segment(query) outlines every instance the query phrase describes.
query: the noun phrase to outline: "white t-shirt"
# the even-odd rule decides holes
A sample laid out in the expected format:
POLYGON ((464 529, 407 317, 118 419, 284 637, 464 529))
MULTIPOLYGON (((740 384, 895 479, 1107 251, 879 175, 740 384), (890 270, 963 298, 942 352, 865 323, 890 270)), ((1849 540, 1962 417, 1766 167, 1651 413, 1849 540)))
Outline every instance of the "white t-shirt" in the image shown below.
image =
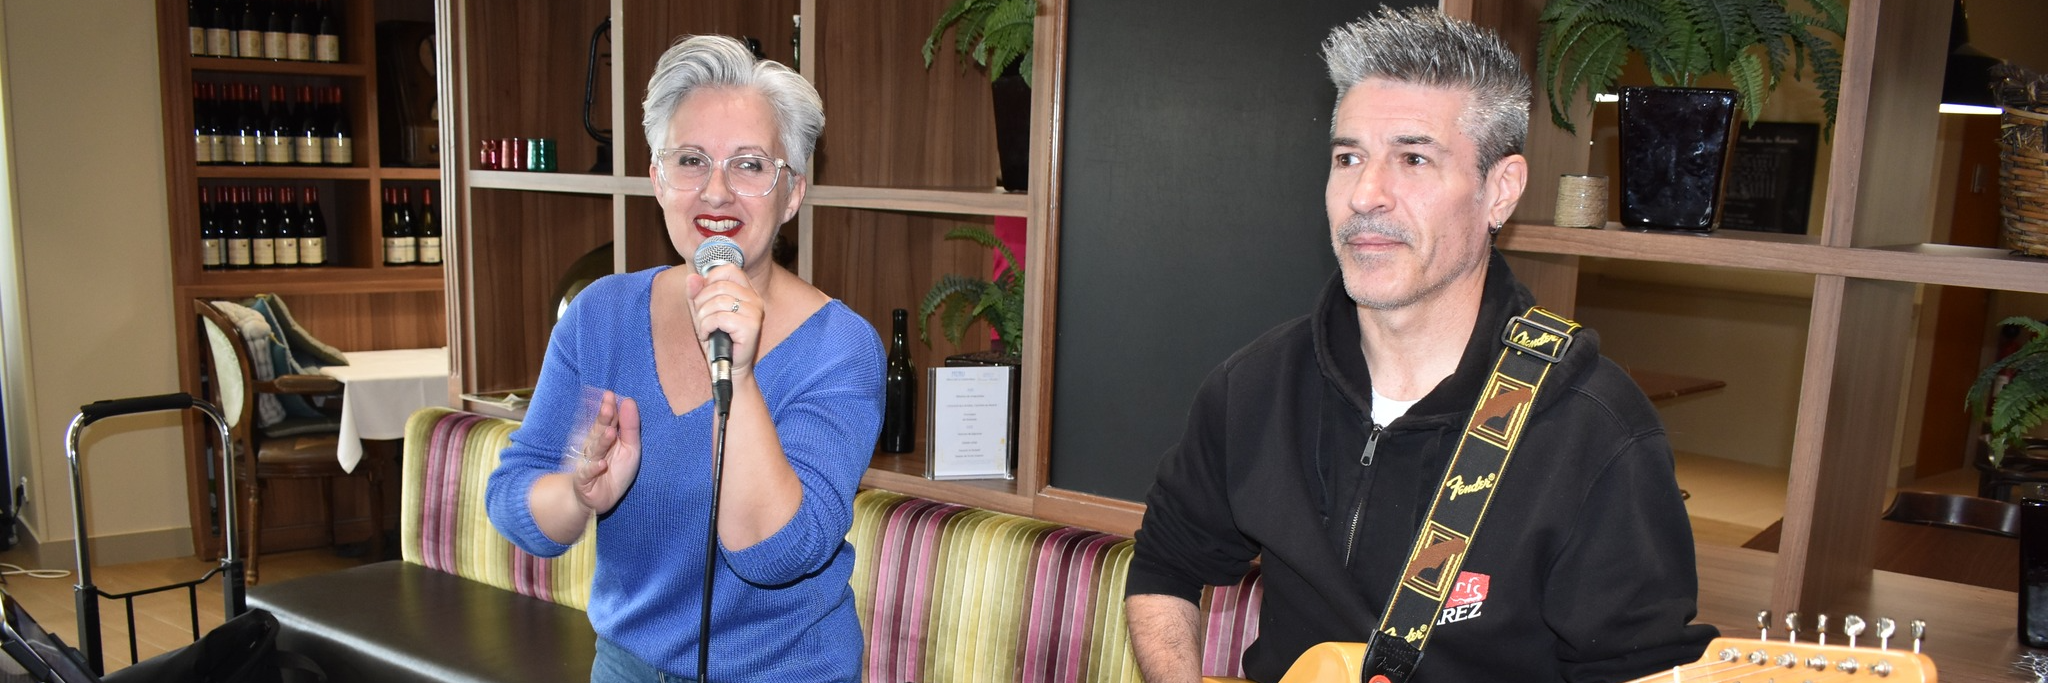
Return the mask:
POLYGON ((1418 400, 1398 401, 1385 397, 1376 390, 1372 390, 1372 400, 1371 419, 1376 426, 1384 426, 1404 415, 1418 400))

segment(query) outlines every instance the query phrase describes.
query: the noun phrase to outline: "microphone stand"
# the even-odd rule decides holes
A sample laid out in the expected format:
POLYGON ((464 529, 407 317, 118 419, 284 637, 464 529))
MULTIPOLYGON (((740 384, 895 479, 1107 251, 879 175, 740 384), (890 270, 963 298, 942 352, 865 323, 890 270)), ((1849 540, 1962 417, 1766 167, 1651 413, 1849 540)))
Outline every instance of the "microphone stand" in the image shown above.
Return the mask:
POLYGON ((714 372, 713 388, 715 409, 711 477, 711 505, 707 530, 702 599, 700 614, 700 640, 697 683, 709 683, 708 664, 711 636, 710 625, 711 621, 713 588, 718 555, 718 522, 722 483, 722 473, 726 435, 732 389, 728 365, 724 372, 714 372))

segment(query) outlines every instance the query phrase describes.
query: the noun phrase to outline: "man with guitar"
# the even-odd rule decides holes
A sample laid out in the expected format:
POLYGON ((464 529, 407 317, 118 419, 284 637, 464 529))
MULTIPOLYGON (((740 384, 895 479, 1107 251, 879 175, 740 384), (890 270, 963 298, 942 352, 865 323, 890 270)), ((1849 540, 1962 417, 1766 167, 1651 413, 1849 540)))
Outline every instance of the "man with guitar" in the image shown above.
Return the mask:
POLYGON ((1337 91, 1325 198, 1339 270, 1309 314, 1275 328, 1214 369, 1195 398, 1184 438, 1161 462, 1130 567, 1126 606, 1139 665, 1151 683, 1194 681, 1201 675, 1196 602, 1202 586, 1235 583, 1258 557, 1265 591, 1257 639, 1244 654, 1245 670, 1256 680, 1277 681, 1304 651, 1325 640, 1370 643, 1364 675, 1348 673, 1349 681, 1616 681, 1695 661, 1716 631, 1688 623, 1696 614, 1697 582, 1691 536, 1663 427, 1647 399, 1619 367, 1600 356, 1597 334, 1540 309, 1491 245, 1524 190, 1530 85, 1515 56, 1491 33, 1432 11, 1382 12, 1334 31, 1322 48, 1337 91))

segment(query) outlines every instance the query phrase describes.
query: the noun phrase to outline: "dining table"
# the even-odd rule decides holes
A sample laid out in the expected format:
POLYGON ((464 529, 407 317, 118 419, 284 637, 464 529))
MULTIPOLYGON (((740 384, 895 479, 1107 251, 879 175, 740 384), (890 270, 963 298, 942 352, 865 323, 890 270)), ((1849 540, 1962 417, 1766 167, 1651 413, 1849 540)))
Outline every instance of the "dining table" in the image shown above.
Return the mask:
POLYGON ((426 407, 451 405, 449 393, 449 351, 447 347, 422 348, 343 352, 348 364, 321 367, 319 372, 340 380, 344 386, 337 452, 342 468, 352 472, 363 459, 365 441, 403 440, 407 421, 414 412, 426 407))

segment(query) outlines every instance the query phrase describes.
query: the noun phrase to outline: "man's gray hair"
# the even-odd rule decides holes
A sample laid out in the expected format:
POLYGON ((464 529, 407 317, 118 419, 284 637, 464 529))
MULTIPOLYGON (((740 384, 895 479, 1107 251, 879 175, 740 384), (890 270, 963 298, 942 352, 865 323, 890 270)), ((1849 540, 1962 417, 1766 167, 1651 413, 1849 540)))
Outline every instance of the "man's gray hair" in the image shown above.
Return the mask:
POLYGON ((1378 14, 1335 28, 1323 45, 1323 55, 1340 102, 1352 87, 1368 79, 1383 79, 1398 82, 1467 91, 1468 99, 1459 125, 1476 143, 1482 177, 1498 160, 1521 152, 1526 139, 1532 88, 1517 56, 1491 31, 1447 16, 1434 9, 1420 8, 1402 12, 1383 7, 1378 14))
POLYGON ((733 37, 702 35, 682 38, 662 54, 649 81, 643 105, 643 128, 651 150, 658 151, 666 147, 669 122, 682 100, 703 87, 751 88, 763 94, 775 113, 778 132, 789 166, 795 173, 807 175, 807 164, 825 122, 822 100, 810 82, 786 66, 770 60, 757 60, 750 50, 733 37))

